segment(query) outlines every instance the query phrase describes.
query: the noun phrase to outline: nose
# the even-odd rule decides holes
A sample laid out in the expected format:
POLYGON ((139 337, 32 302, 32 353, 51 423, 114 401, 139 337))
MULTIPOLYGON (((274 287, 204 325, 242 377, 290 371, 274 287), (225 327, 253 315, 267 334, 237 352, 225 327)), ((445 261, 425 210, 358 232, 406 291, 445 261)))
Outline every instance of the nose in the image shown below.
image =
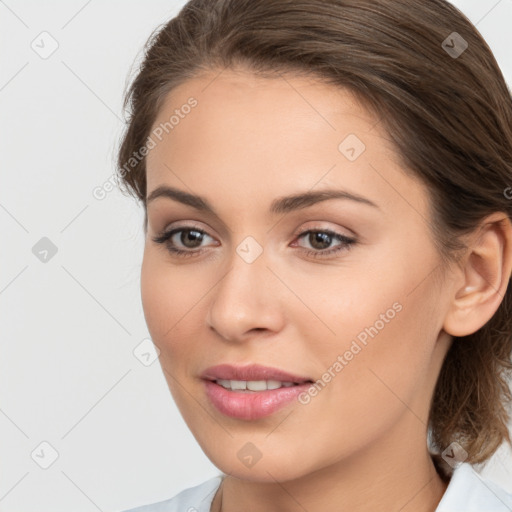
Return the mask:
POLYGON ((234 251, 229 268, 213 288, 207 314, 207 324, 223 339, 232 342, 244 342, 254 337, 256 333, 262 332, 266 334, 279 332, 283 327, 285 317, 283 307, 286 300, 284 286, 270 269, 264 251, 254 262, 248 263, 234 251))

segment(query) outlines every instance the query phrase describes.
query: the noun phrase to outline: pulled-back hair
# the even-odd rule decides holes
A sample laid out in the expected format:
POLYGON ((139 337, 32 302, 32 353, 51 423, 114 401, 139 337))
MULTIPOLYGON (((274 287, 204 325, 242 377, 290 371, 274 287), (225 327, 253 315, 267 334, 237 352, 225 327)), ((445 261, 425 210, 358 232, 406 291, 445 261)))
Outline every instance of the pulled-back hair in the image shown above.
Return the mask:
MULTIPOLYGON (((146 43, 143 60, 126 92, 124 106, 128 114, 127 127, 118 152, 118 174, 125 189, 146 205, 146 158, 130 160, 134 152, 144 147, 166 95, 177 86, 204 73, 240 67, 261 77, 275 78, 287 72, 312 76, 350 91, 379 118, 396 147, 406 173, 421 180, 428 190, 433 239, 443 263, 454 264, 465 247, 462 237, 473 232, 487 215, 499 211, 512 218, 512 99, 503 76, 491 50, 473 24, 455 7, 443 0, 189 0, 175 17, 155 30, 146 43)), ((507 377, 512 367, 512 290, 509 286, 495 315, 475 333, 462 337, 455 337, 444 361, 430 405, 429 425, 429 447, 437 467, 448 473, 446 465, 442 467, 440 453, 456 440, 468 454, 466 461, 473 464, 487 462, 503 441, 511 442, 508 424, 512 398, 507 377)))

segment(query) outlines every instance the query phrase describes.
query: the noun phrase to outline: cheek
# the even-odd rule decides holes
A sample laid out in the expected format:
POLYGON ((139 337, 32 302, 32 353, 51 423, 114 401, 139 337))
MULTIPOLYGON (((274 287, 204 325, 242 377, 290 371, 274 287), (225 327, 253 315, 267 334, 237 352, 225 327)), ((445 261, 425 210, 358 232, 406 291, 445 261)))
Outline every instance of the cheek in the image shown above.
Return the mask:
POLYGON ((145 317, 149 330, 154 337, 154 341, 163 342, 168 337, 172 337, 175 328, 179 325, 179 321, 191 307, 194 297, 194 288, 188 276, 178 267, 172 266, 160 252, 155 249, 146 247, 144 253, 141 270, 141 298, 145 317))
MULTIPOLYGON (((410 404, 421 390, 427 380, 436 339, 436 303, 432 283, 426 282, 411 293, 416 285, 417 280, 415 271, 401 266, 395 275, 381 271, 375 275, 358 276, 352 275, 342 280, 313 280, 308 292, 308 306, 320 318, 321 322, 312 314, 296 314, 295 322, 299 325, 300 339, 307 341, 306 351, 316 363, 314 367, 321 381, 318 396, 322 395, 341 416, 360 419, 362 426, 367 420, 367 412, 373 408, 382 413, 382 417, 404 408, 403 402, 410 404)), ((315 396, 310 399, 318 405, 324 400, 315 396)))
POLYGON ((425 405, 432 353, 434 349, 435 334, 429 326, 429 308, 421 298, 414 300, 402 296, 394 304, 400 303, 401 308, 393 309, 388 308, 389 302, 366 304, 370 313, 363 325, 350 323, 350 317, 345 317, 353 335, 342 339, 337 350, 332 351, 328 366, 332 366, 338 355, 342 355, 342 362, 334 370, 335 376, 328 385, 333 387, 328 391, 322 391, 328 404, 327 409, 332 410, 340 420, 339 425, 347 426, 347 418, 350 418, 349 426, 351 431, 366 432, 365 437, 371 437, 390 426, 404 413, 411 411, 425 423, 427 419, 425 405), (369 423, 369 418, 375 419, 369 423))
POLYGON ((201 340, 204 340, 204 321, 207 313, 205 295, 209 287, 198 277, 197 273, 184 271, 180 266, 172 264, 156 250, 146 248, 144 254, 141 271, 141 298, 146 323, 153 342, 160 349, 160 361, 163 367, 173 373, 193 367, 194 358, 201 352, 201 340))
POLYGON ((190 368, 190 361, 193 357, 193 351, 190 350, 191 344, 190 334, 185 333, 183 329, 189 318, 186 314, 190 307, 190 287, 179 277, 183 274, 164 261, 161 254, 157 254, 154 250, 145 248, 141 271, 141 298, 146 324, 152 340, 160 352, 159 361, 170 392, 181 411, 187 408, 187 402, 183 399, 179 384, 184 380, 180 373, 180 369, 190 368))
POLYGON ((403 309, 395 314, 394 318, 375 334, 372 328, 381 313, 386 313, 388 301, 365 303, 368 314, 362 324, 350 317, 349 311, 340 316, 339 328, 344 326, 357 336, 340 336, 336 344, 323 345, 319 344, 309 352, 323 370, 332 369, 319 377, 327 384, 319 386, 318 394, 299 407, 297 414, 285 422, 290 436, 297 435, 305 430, 312 433, 302 450, 301 457, 307 460, 319 460, 332 463, 365 447, 372 441, 385 435, 403 418, 410 427, 418 422, 427 423, 425 386, 429 370, 430 342, 428 333, 424 328, 426 312, 421 306, 410 301, 403 301, 403 309), (358 340, 357 333, 365 332, 365 328, 374 335, 367 334, 366 345, 358 340), (335 366, 338 356, 344 356, 344 363, 335 366), (326 447, 323 439, 332 439, 332 444, 326 447))
POLYGON ((162 276, 161 266, 150 250, 146 248, 144 252, 143 260, 141 270, 141 297, 144 314, 147 326, 153 341, 160 348, 163 333, 173 324, 166 321, 173 314, 173 310, 168 307, 170 302, 172 302, 172 288, 166 285, 165 274, 162 276))
POLYGON ((156 254, 154 250, 145 248, 141 271, 141 299, 146 323, 153 342, 160 349, 160 364, 167 366, 168 348, 173 346, 170 342, 176 335, 175 331, 180 325, 179 320, 183 315, 182 309, 184 304, 183 295, 187 289, 183 290, 183 285, 179 281, 180 272, 172 272, 170 266, 165 264, 161 255, 156 254))

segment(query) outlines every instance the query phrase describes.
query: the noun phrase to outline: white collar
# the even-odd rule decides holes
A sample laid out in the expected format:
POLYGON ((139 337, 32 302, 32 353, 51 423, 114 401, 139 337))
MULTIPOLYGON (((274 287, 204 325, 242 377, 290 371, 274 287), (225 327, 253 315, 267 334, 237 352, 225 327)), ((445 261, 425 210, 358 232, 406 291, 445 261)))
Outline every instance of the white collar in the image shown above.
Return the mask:
POLYGON ((497 484, 479 475, 470 463, 462 463, 454 469, 454 470, 447 488, 435 512, 512 512, 512 494, 507 492, 497 484))

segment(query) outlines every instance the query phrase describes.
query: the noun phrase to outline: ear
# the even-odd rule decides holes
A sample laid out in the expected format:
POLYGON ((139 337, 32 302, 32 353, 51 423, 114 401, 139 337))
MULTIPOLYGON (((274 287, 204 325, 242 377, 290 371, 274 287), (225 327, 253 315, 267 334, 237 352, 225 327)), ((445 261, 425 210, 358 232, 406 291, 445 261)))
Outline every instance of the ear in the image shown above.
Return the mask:
POLYGON ((484 219, 469 239, 467 254, 460 268, 460 277, 454 281, 453 296, 443 327, 447 333, 457 337, 465 336, 474 333, 488 322, 497 310, 503 300, 512 275, 512 226, 509 217, 501 212, 496 212, 484 219))

